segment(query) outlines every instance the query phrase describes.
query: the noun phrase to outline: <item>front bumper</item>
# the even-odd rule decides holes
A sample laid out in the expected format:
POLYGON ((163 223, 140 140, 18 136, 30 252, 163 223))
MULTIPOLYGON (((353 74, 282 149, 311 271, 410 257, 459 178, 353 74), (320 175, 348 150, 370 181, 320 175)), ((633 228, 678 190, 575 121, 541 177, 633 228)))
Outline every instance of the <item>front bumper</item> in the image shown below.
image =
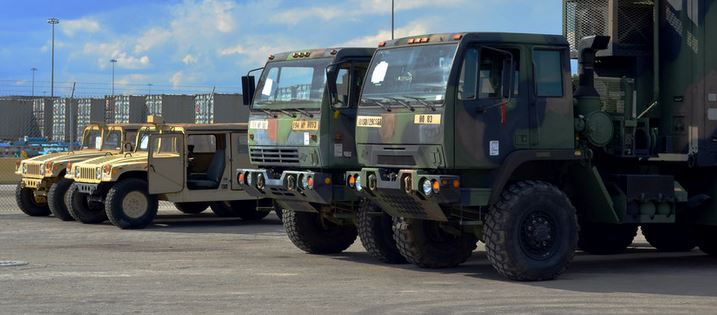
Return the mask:
POLYGON ((448 221, 443 208, 448 207, 474 206, 483 204, 490 194, 491 189, 477 189, 461 188, 461 181, 460 176, 454 175, 428 173, 420 170, 408 169, 400 170, 391 174, 384 174, 377 168, 365 168, 359 171, 346 172, 345 176, 348 188, 359 193, 361 197, 367 198, 378 204, 382 209, 393 216, 439 221, 448 221), (422 185, 425 180, 431 183, 437 182, 438 190, 432 190, 427 194, 423 192, 422 185), (349 185, 349 176, 360 176, 357 184, 349 185))
POLYGON ((308 171, 283 171, 278 178, 272 178, 270 169, 238 169, 235 174, 237 179, 243 174, 243 182, 238 179, 239 185, 253 197, 274 199, 287 209, 298 211, 316 212, 316 208, 311 204, 331 205, 337 202, 353 201, 358 200, 358 195, 340 182, 336 183, 331 173, 327 173, 308 171), (302 178, 313 179, 313 184, 308 188, 302 178))
POLYGON ((48 190, 49 188, 55 181, 50 179, 51 178, 40 178, 22 177, 21 180, 21 186, 25 188, 29 188, 35 190, 48 190))
POLYGON ((74 182, 78 189, 78 192, 87 194, 92 195, 98 190, 99 185, 97 184, 86 183, 74 182))

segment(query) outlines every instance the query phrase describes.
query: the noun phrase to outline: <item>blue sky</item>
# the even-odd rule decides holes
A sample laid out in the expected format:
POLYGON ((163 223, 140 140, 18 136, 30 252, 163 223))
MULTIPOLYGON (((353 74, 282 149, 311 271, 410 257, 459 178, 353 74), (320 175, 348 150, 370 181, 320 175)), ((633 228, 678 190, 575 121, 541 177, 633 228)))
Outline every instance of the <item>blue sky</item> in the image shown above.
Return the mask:
MULTIPOLYGON (((70 95, 72 82, 77 82, 75 96, 96 96, 109 94, 111 86, 111 59, 118 59, 115 70, 115 88, 118 93, 144 94, 148 92, 207 93, 215 87, 218 92, 240 92, 240 76, 250 69, 262 66, 268 54, 284 51, 318 47, 341 46, 375 46, 379 41, 390 38, 390 0, 335 0, 331 1, 249 0, 195 0, 173 1, 132 0, 110 1, 49 0, 0 0, 0 87, 0 95, 31 94, 31 68, 38 68, 35 80, 35 95, 49 94, 51 30, 46 18, 55 17, 60 19, 55 35, 55 95, 70 95)), ((396 0, 396 37, 429 33, 475 31, 498 31, 561 34, 561 0, 396 0)))

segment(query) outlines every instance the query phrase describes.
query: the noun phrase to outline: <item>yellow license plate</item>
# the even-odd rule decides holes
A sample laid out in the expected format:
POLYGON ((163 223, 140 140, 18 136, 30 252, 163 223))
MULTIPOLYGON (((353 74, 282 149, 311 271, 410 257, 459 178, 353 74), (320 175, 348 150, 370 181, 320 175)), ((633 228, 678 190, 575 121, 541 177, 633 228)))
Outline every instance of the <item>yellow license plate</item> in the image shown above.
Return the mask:
POLYGON ((415 115, 414 116, 414 124, 441 124, 441 114, 417 114, 415 115))
POLYGON ((292 121, 292 130, 297 131, 303 131, 318 130, 319 124, 320 123, 316 120, 294 120, 296 121, 292 121))
POLYGON ((249 123, 249 129, 264 130, 268 129, 268 120, 250 120, 249 123))
POLYGON ((358 116, 357 119, 357 127, 379 128, 382 126, 382 116, 358 116))

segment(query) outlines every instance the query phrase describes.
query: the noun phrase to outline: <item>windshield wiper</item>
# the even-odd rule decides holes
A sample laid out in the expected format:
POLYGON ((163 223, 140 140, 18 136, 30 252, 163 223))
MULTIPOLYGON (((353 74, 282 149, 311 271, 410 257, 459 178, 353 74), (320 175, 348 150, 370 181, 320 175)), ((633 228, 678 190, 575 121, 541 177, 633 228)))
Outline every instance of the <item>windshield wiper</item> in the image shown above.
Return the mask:
POLYGON ((393 111, 392 110, 390 106, 384 103, 380 100, 371 98, 363 98, 362 101, 364 102, 368 101, 380 106, 381 107, 385 110, 389 112, 393 111))
POLYGON ((303 109, 297 108, 292 108, 292 110, 296 111, 308 117, 309 118, 313 118, 314 116, 313 114, 303 109))
POLYGON ((427 107, 433 111, 436 111, 436 107, 432 104, 428 102, 425 101, 425 98, 414 97, 408 96, 403 96, 403 97, 416 100, 419 103, 427 107))
POLYGON ((395 101, 399 104, 403 106, 408 108, 411 111, 415 111, 415 108, 409 104, 409 103, 402 100, 396 97, 389 97, 387 98, 395 101))
POLYGON ((269 116, 276 118, 277 116, 271 111, 266 109, 260 108, 257 109, 263 112, 269 116))
POLYGON ((297 117, 296 116, 295 114, 286 110, 282 109, 273 109, 275 110, 285 114, 293 118, 297 117))

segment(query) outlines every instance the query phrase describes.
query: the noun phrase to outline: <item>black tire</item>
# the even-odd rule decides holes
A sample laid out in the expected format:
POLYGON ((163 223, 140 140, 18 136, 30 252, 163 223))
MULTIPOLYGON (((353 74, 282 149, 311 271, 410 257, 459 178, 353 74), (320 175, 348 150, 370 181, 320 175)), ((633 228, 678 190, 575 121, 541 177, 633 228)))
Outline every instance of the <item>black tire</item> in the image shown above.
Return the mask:
POLYGON ((357 228, 359 237, 364 247, 369 254, 380 261, 392 264, 401 264, 408 262, 401 254, 396 244, 393 234, 393 218, 374 203, 364 198, 357 212, 357 228))
POLYGON ((16 185, 15 196, 16 202, 20 210, 27 215, 35 217, 38 216, 49 216, 51 212, 47 204, 39 203, 35 199, 33 190, 29 188, 23 188, 21 183, 18 183, 17 187, 16 185))
POLYGON ((287 235, 294 245, 305 252, 312 254, 330 254, 342 252, 354 243, 357 237, 357 231, 355 226, 351 225, 339 225, 324 219, 318 213, 300 212, 284 209, 283 212, 283 222, 287 235))
POLYGON ((221 217, 238 217, 238 214, 231 205, 230 202, 226 201, 223 201, 219 202, 214 202, 210 203, 210 207, 212 211, 216 216, 221 217))
MULTIPOLYGON (((458 236, 447 232, 441 225, 446 223, 435 221, 394 217, 392 229, 395 242, 400 254, 409 262, 414 264, 422 268, 447 268, 454 267, 468 260, 477 246, 477 239, 473 234, 462 233, 458 236)), ((459 227, 455 227, 456 231, 460 231, 459 227)))
POLYGON ((500 274, 512 280, 525 281, 537 281, 554 279, 566 270, 574 255, 578 236, 578 228, 576 210, 564 193, 556 187, 548 183, 537 181, 522 181, 512 185, 502 193, 499 201, 491 207, 486 219, 484 235, 488 260, 500 274))
POLYGON ((637 233, 638 226, 633 224, 617 224, 595 223, 581 222, 580 227, 578 246, 581 250, 591 254, 604 255, 619 254, 624 252, 627 247, 631 245, 637 233))
POLYGON ((717 256, 717 226, 698 226, 696 230, 697 230, 697 243, 701 251, 709 255, 713 256, 717 256))
POLYGON ((129 178, 115 183, 109 190, 105 199, 105 210, 108 218, 112 224, 122 229, 141 229, 152 223, 157 214, 158 206, 158 201, 156 196, 148 194, 148 187, 147 182, 141 179, 129 178), (123 205, 125 201, 130 205, 138 207, 130 209, 125 209, 123 205), (129 197, 131 199, 125 200, 129 197))
POLYGON ((686 224, 646 224, 641 226, 642 233, 645 237, 649 244, 656 248, 657 250, 667 252, 679 252, 690 251, 697 246, 697 239, 694 231, 694 227, 686 224))
POLYGON ((49 209, 55 217, 63 221, 73 221, 74 219, 69 212, 66 204, 65 203, 66 195, 70 187, 73 183, 73 181, 62 177, 59 181, 51 185, 47 196, 49 209))
POLYGON ((181 212, 187 214, 198 214, 203 212, 209 207, 209 203, 207 202, 178 202, 174 203, 175 208, 181 212))
POLYGON ((65 202, 68 206, 68 211, 70 214, 76 221, 87 224, 95 224, 103 222, 107 220, 107 216, 103 204, 96 204, 88 202, 88 194, 79 192, 77 186, 73 183, 67 193, 65 202))

